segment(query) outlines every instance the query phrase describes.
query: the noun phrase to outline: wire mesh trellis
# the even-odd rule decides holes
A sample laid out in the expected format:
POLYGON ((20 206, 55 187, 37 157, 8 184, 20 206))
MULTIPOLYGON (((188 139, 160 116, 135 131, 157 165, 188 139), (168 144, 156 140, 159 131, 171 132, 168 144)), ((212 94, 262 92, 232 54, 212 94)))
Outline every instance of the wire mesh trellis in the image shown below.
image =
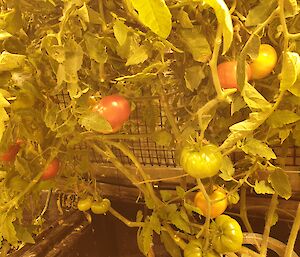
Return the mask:
MULTIPOLYGON (((158 145, 155 141, 148 137, 141 137, 138 139, 133 140, 127 139, 122 139, 121 141, 126 144, 143 166, 178 168, 178 165, 175 160, 175 150, 173 147, 169 147, 158 145)), ((130 117, 128 124, 128 134, 135 135, 142 135, 149 134, 150 130, 142 114, 143 97, 134 100, 136 106, 130 117)), ((277 157, 273 164, 282 164, 286 167, 295 167, 300 166, 300 147, 294 146, 290 146, 286 148, 282 148, 278 146, 273 149, 277 157)), ((160 99, 159 97, 152 97, 147 100, 155 104, 159 111, 159 118, 156 123, 156 128, 159 130, 166 128, 167 118, 163 110, 160 99)), ((92 149, 88 149, 91 155, 91 160, 97 164, 110 165, 110 162, 94 152, 92 149)), ((68 93, 55 95, 60 108, 65 108, 70 101, 68 93)), ((131 160, 118 149, 112 147, 114 153, 121 162, 126 165, 132 165, 131 160)), ((76 147, 80 149, 86 149, 86 146, 82 145, 76 147)), ((232 157, 234 161, 240 157, 235 154, 232 157)))

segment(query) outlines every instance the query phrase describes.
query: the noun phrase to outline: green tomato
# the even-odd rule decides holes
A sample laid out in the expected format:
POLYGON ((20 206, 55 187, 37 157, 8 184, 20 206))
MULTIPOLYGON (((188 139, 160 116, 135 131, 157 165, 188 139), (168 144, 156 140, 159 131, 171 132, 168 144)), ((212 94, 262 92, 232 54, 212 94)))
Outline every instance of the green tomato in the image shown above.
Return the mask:
POLYGON ((212 250, 204 251, 203 250, 203 240, 199 239, 197 240, 191 240, 187 245, 184 250, 184 257, 218 257, 221 256, 212 250))
POLYGON ((92 204, 92 197, 88 196, 90 197, 88 197, 84 199, 80 199, 78 202, 77 206, 78 210, 82 211, 86 211, 90 209, 92 204))
POLYGON ((206 178, 211 177, 215 175, 219 172, 222 162, 222 156, 217 146, 210 144, 204 146, 199 150, 189 147, 184 147, 181 153, 180 163, 184 170, 191 176, 195 178, 206 178))
POLYGON ((96 201, 92 203, 91 208, 92 212, 95 214, 102 214, 106 213, 109 209, 111 205, 110 200, 108 199, 104 199, 100 202, 96 201))
POLYGON ((234 219, 229 216, 225 215, 221 215, 214 220, 216 221, 211 223, 211 228, 214 234, 213 236, 212 243, 213 249, 219 253, 234 252, 238 251, 241 248, 243 240, 243 234, 240 226, 238 222, 234 219))

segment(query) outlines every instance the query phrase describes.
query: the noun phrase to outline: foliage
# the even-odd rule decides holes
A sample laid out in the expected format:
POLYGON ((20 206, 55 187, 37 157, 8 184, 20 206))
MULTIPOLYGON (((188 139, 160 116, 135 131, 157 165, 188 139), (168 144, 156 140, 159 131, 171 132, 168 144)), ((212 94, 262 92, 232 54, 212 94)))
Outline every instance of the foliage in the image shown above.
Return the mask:
MULTIPOLYGON (((276 162, 277 157, 274 149, 282 144, 300 145, 300 111, 299 107, 300 87, 300 60, 299 7, 296 0, 250 0, 246 1, 202 0, 96 0, 5 0, 1 2, 0 21, 0 153, 5 153, 18 139, 23 141, 12 163, 1 163, 0 171, 0 247, 8 244, 13 251, 24 243, 34 243, 33 236, 39 232, 42 205, 39 201, 42 190, 52 189, 75 193, 82 199, 93 196, 96 202, 101 200, 101 189, 95 186, 96 177, 93 173, 93 152, 114 166, 138 188, 151 212, 147 217, 138 214, 133 226, 139 227, 137 239, 141 252, 147 256, 151 249, 154 235, 158 233, 170 256, 179 257, 189 241, 197 239, 202 240, 203 252, 210 251, 214 234, 210 231, 211 217, 203 218, 201 210, 190 202, 191 195, 200 190, 205 196, 215 184, 224 188, 229 202, 233 204, 238 203, 240 187, 252 187, 257 194, 274 194, 286 199, 291 197, 292 191, 288 176, 284 170, 285 163, 276 162), (176 150, 178 161, 182 148, 201 149, 202 145, 215 144, 224 157, 219 171, 209 180, 194 179, 193 188, 177 187, 175 196, 164 191, 156 193, 153 186, 138 159, 122 139, 138 140, 142 138, 160 146, 176 150), (104 97, 119 93, 131 102, 132 117, 117 133, 103 134, 98 132, 112 130, 109 121, 92 111, 95 103, 104 97), (245 66, 258 56, 259 47, 262 43, 272 45, 278 54, 278 62, 270 75, 263 79, 246 81, 245 66), (221 89, 217 71, 218 62, 237 60, 237 79, 238 89, 221 89), (43 172, 54 159, 60 160, 58 176, 42 182, 43 172), (114 148, 128 157, 137 170, 135 175, 115 156, 114 148), (145 122, 147 131, 139 131, 136 124, 145 122), (26 221, 25 213, 29 211, 34 218, 26 221), (233 160, 233 154, 241 157, 233 160)), ((105 210, 120 217, 109 204, 105 210)), ((267 228, 273 224, 266 222, 267 228)))

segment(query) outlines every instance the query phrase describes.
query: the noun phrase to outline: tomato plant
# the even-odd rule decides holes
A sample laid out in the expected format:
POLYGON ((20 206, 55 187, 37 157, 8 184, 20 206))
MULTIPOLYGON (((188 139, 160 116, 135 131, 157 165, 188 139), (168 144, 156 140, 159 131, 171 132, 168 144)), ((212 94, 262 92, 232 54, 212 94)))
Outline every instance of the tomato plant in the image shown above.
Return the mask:
POLYGON ((91 206, 91 209, 94 214, 102 214, 106 213, 109 209, 111 205, 110 200, 105 198, 101 201, 94 201, 91 206))
POLYGON ((219 172, 221 166, 222 160, 222 156, 217 146, 210 144, 204 146, 199 150, 188 146, 183 148, 180 159, 180 163, 185 171, 191 176, 197 178, 204 178, 211 177, 215 175, 219 172))
POLYGON ((261 44, 259 48, 259 51, 258 56, 250 65, 250 67, 252 75, 252 79, 261 79, 267 77, 271 73, 275 66, 277 62, 277 53, 276 51, 271 45, 267 44, 261 44))
POLYGON ((59 170, 60 162, 60 161, 56 158, 52 160, 49 164, 44 170, 41 178, 43 180, 47 180, 55 177, 57 174, 59 170))
POLYGON ((111 126, 112 128, 112 132, 117 132, 129 118, 131 112, 131 108, 129 103, 127 99, 122 96, 118 95, 110 95, 104 97, 96 103, 93 107, 93 111, 97 113, 107 120, 111 126))
POLYGON ((80 199, 77 204, 77 206, 78 210, 82 211, 86 211, 90 209, 92 205, 93 200, 92 197, 89 196, 83 199, 80 199))
MULTIPOLYGON (((215 218, 219 216, 226 210, 228 203, 226 193, 223 189, 219 187, 215 187, 209 197, 212 202, 211 203, 211 211, 210 216, 211 218, 215 218)), ((200 191, 198 192, 197 192, 194 199, 194 203, 196 207, 197 207, 203 212, 204 216, 208 216, 208 203, 205 198, 202 192, 200 191)))
MULTIPOLYGON (((236 71, 237 73, 237 62, 235 61, 226 61, 228 62, 223 62, 219 64, 217 68, 219 80, 222 88, 226 89, 231 88, 236 88, 238 87, 237 82, 236 71)), ((249 64, 246 67, 246 78, 247 80, 251 78, 252 74, 249 64)))
POLYGON ((239 250, 241 248, 243 240, 243 234, 240 226, 238 222, 234 219, 229 216, 223 214, 215 219, 215 222, 212 223, 212 228, 214 232, 213 235, 212 243, 213 247, 218 253, 235 252, 239 250))

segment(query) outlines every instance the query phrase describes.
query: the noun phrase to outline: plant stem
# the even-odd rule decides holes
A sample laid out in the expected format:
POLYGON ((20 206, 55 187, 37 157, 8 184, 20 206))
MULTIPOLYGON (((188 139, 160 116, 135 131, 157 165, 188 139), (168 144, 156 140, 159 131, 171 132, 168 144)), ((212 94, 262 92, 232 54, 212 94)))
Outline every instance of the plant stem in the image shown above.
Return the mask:
MULTIPOLYGON (((119 149, 120 150, 133 162, 144 181, 145 181, 149 178, 148 177, 144 171, 140 163, 135 156, 124 144, 110 141, 109 142, 105 142, 119 149)), ((154 191, 152 183, 149 183, 147 182, 145 183, 148 191, 151 197, 156 203, 156 204, 161 205, 163 204, 160 200, 156 195, 154 191)), ((139 181, 138 184, 140 184, 139 181)), ((136 183, 135 185, 137 185, 136 183)))
POLYGON ((222 31, 223 25, 219 24, 217 30, 212 57, 209 63, 210 69, 211 67, 211 72, 213 80, 213 82, 218 98, 222 99, 224 98, 222 89, 220 83, 217 70, 217 65, 219 54, 220 47, 222 42, 222 31))
POLYGON ((163 228, 170 236, 179 247, 183 250, 184 250, 187 244, 178 236, 176 234, 172 228, 169 224, 165 223, 163 226, 163 228))
POLYGON ((102 26, 102 30, 104 33, 107 29, 106 21, 103 7, 103 0, 98 0, 98 7, 100 15, 103 21, 101 25, 102 26))
POLYGON ((293 255, 294 246, 297 238, 298 233, 300 229, 300 204, 299 202, 298 206, 295 219, 294 220, 294 221, 290 234, 287 245, 287 248, 286 248, 284 257, 292 257, 293 255))
POLYGON ((177 142, 180 142, 181 140, 181 134, 179 129, 176 123, 176 120, 169 107, 169 103, 167 98, 163 89, 161 91, 161 102, 166 115, 173 132, 177 142))
POLYGON ((274 215, 277 207, 278 201, 278 197, 277 193, 276 193, 272 195, 271 201, 264 229, 264 231, 261 245, 260 256, 262 257, 266 257, 268 246, 268 241, 271 228, 273 221, 274 215))
POLYGON ((207 204, 207 209, 208 211, 205 216, 206 216, 205 222, 203 227, 202 228, 196 236, 196 238, 199 238, 203 233, 205 240, 204 249, 207 249, 209 242, 209 228, 211 212, 211 200, 208 194, 207 193, 205 188, 201 180, 202 179, 197 179, 198 186, 202 193, 204 197, 207 204))
POLYGON ((110 206, 109 212, 114 216, 121 221, 126 225, 129 227, 142 227, 144 226, 144 222, 134 222, 129 220, 121 214, 111 207, 110 206))

